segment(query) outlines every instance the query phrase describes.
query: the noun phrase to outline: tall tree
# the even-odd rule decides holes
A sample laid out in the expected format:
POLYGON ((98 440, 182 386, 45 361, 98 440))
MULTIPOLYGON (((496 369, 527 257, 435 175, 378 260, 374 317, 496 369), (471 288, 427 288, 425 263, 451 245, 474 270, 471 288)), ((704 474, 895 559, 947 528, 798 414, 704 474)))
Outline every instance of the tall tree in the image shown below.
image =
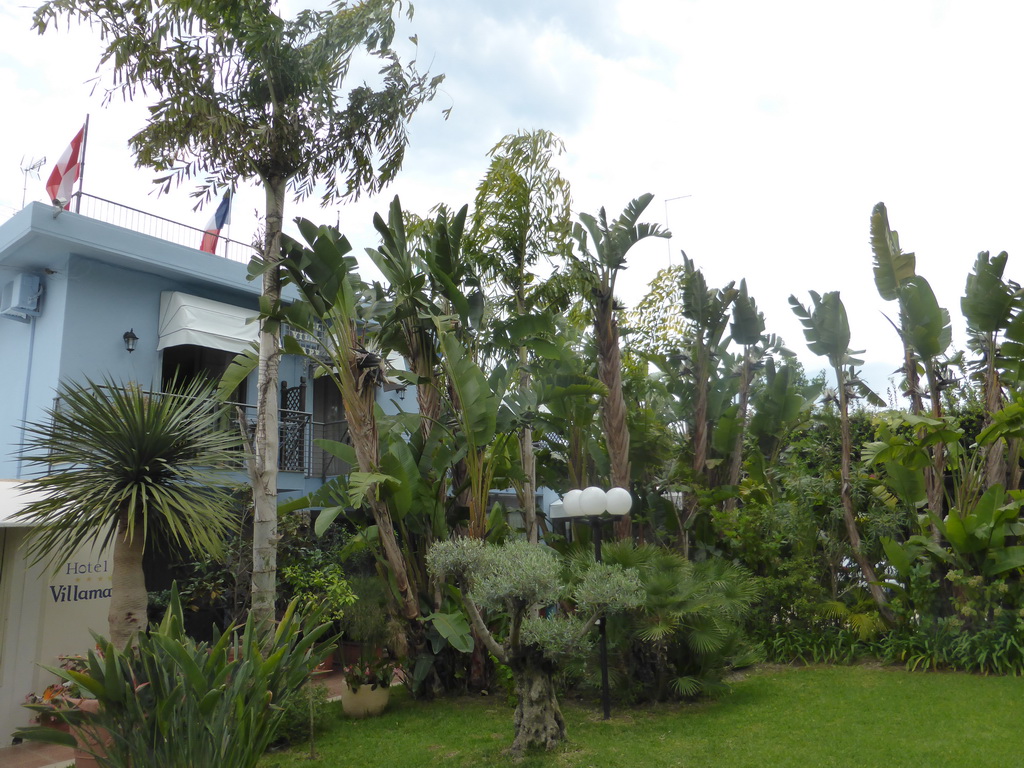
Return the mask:
POLYGON ((882 615, 891 622, 893 617, 873 566, 864 551, 857 523, 851 485, 852 440, 849 413, 849 401, 851 393, 858 391, 880 406, 885 404, 862 383, 853 367, 861 362, 853 357, 855 353, 850 350, 851 333, 847 314, 838 291, 828 292, 823 296, 811 291, 812 306, 809 310, 794 295, 789 298, 792 309, 803 325, 808 347, 813 353, 826 357, 831 365, 837 384, 841 434, 841 498, 843 517, 853 556, 882 615))
MULTIPOLYGON (((564 151, 564 145, 558 137, 544 129, 506 135, 490 151, 491 163, 477 190, 473 235, 479 244, 484 276, 494 279, 500 292, 495 309, 516 328, 523 329, 528 325, 526 318, 540 319, 542 315, 533 269, 540 259, 553 260, 567 258, 570 246, 570 195, 568 183, 552 165, 553 159, 564 151)), ((528 421, 519 433, 519 454, 524 479, 517 489, 528 541, 538 542, 536 514, 536 474, 533 427, 528 421)), ((551 324, 533 323, 529 332, 519 332, 514 343, 514 363, 518 368, 518 390, 523 394, 531 389, 530 339, 551 324)))
MULTIPOLYGON (((431 98, 443 76, 430 77, 403 63, 391 46, 395 32, 394 13, 400 0, 364 0, 352 4, 334 2, 328 11, 303 10, 293 20, 280 17, 266 0, 52 0, 35 11, 35 26, 41 33, 63 16, 95 25, 106 44, 100 63, 113 63, 113 80, 107 98, 118 92, 127 100, 139 93, 156 97, 146 126, 128 141, 138 164, 167 174, 157 180, 165 189, 178 180, 205 177, 196 195, 208 198, 217 186, 232 186, 240 180, 257 179, 265 189, 265 236, 259 269, 264 303, 272 306, 281 299, 280 248, 287 188, 299 199, 320 191, 324 203, 356 199, 362 192, 375 192, 391 181, 401 167, 407 142, 406 125, 420 105, 431 98), (352 59, 360 49, 383 63, 380 84, 345 89, 352 59)), ((252 608, 262 622, 273 619, 276 582, 279 341, 274 323, 261 325, 256 436, 250 471, 255 506, 252 608)))
MULTIPOLYGON (((978 253, 973 273, 967 276, 964 295, 961 300, 961 309, 967 322, 968 344, 980 357, 973 365, 975 375, 981 382, 986 414, 986 424, 991 423, 993 415, 1002 409, 1004 401, 1000 349, 1001 337, 1011 325, 1015 328, 1013 335, 1020 337, 1021 315, 1021 286, 1014 281, 1004 280, 1003 276, 1008 257, 1005 251, 992 258, 988 252, 978 253)), ((1006 463, 1002 441, 996 440, 985 448, 987 485, 1006 484, 1006 463)))
MULTIPOLYGON (((609 222, 604 208, 600 209, 597 217, 584 213, 579 215, 580 222, 574 226, 573 235, 579 246, 579 255, 574 258, 574 272, 592 311, 598 356, 598 378, 607 390, 602 409, 602 419, 610 462, 611 485, 628 489, 630 485, 629 436, 621 374, 621 355, 616 303, 614 293, 617 276, 626 266, 626 255, 636 243, 648 237, 669 237, 670 233, 659 225, 639 222, 640 217, 654 197, 648 193, 633 200, 614 221, 609 222)), ((631 532, 631 522, 628 514, 615 524, 618 538, 627 538, 631 532)))
MULTIPOLYGON (((899 307, 899 323, 892 323, 898 330, 904 349, 904 377, 913 415, 921 415, 924 411, 919 366, 923 367, 928 386, 932 417, 938 419, 941 415, 941 391, 943 383, 939 360, 951 343, 951 330, 949 312, 939 306, 929 283, 915 272, 916 254, 901 252, 898 232, 891 230, 884 203, 877 203, 872 212, 870 230, 875 263, 874 270, 876 288, 885 301, 897 300, 899 307)), ((943 516, 945 495, 944 491, 945 445, 940 441, 932 445, 932 462, 924 471, 929 508, 939 517, 943 516)))
POLYGON ((110 640, 117 648, 125 648, 135 633, 146 629, 148 600, 143 569, 143 556, 146 546, 174 546, 194 553, 217 554, 231 525, 236 501, 226 475, 216 472, 238 466, 240 435, 221 429, 224 415, 209 386, 197 381, 154 396, 133 386, 121 388, 108 381, 103 384, 67 385, 60 388, 58 403, 41 422, 26 425, 23 457, 46 472, 23 483, 27 491, 41 493, 41 498, 26 505, 18 516, 32 525, 27 553, 33 561, 60 565, 86 544, 113 545, 111 600, 108 619, 110 640))

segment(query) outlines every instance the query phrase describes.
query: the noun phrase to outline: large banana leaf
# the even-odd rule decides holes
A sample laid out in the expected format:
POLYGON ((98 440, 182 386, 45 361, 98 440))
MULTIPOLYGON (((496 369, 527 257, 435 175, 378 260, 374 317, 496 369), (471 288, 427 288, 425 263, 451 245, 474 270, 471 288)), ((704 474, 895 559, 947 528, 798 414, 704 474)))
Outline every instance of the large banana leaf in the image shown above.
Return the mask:
POLYGON ((989 252, 980 252, 976 260, 973 273, 967 277, 964 295, 961 300, 961 309, 968 324, 969 331, 980 334, 995 334, 1007 326, 1014 303, 1014 295, 1018 286, 1004 282, 1002 277, 1008 257, 1005 251, 990 259, 989 252))
POLYGON ((732 305, 732 322, 730 326, 730 333, 733 341, 739 345, 748 346, 755 344, 760 340, 765 330, 764 314, 759 311, 753 298, 749 296, 745 279, 740 282, 740 287, 732 305))
POLYGON ((898 299, 902 287, 908 279, 915 275, 915 253, 903 254, 900 248, 898 233, 890 229, 886 207, 882 202, 876 204, 872 212, 870 225, 872 250, 874 255, 874 273, 876 286, 881 297, 888 302, 898 299))
POLYGON ((951 328, 949 311, 939 306, 931 286, 923 276, 912 276, 906 280, 903 287, 900 305, 901 317, 901 326, 907 342, 922 360, 932 360, 945 352, 951 342, 951 328))
POLYGON ((461 409, 458 418, 469 440, 474 447, 484 447, 494 438, 496 431, 499 401, 479 365, 474 362, 460 342, 451 333, 443 332, 441 336, 441 344, 448 369, 451 385, 457 393, 461 409))
POLYGON ((839 368, 847 361, 851 336, 850 327, 847 314, 838 291, 828 292, 822 296, 811 290, 812 309, 808 309, 794 296, 790 296, 789 303, 804 327, 804 333, 809 349, 816 354, 828 358, 833 368, 839 368))

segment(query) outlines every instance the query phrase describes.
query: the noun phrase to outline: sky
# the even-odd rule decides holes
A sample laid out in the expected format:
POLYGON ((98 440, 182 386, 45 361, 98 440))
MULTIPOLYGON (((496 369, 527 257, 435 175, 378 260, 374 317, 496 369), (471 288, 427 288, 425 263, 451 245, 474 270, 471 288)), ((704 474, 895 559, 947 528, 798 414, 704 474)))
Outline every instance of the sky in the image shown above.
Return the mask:
MULTIPOLYGON (((808 351, 787 297, 839 289, 851 319, 854 349, 863 350, 868 378, 880 390, 901 359, 899 340, 887 319, 896 309, 879 298, 873 282, 869 230, 871 207, 885 201, 893 228, 953 318, 955 344, 965 342, 959 299, 978 251, 1009 251, 1008 278, 1024 281, 1023 45, 1024 4, 1010 0, 827 3, 786 0, 518 0, 418 0, 414 18, 399 29, 419 39, 401 51, 446 79, 434 100, 413 119, 405 165, 396 183, 376 197, 323 209, 314 200, 286 206, 286 220, 300 214, 318 223, 339 223, 357 250, 377 245, 370 219, 398 193, 406 209, 425 215, 438 202, 457 208, 471 201, 487 166, 487 152, 506 134, 543 127, 563 138, 567 151, 557 164, 572 186, 573 212, 619 211, 645 191, 656 195, 644 218, 670 227, 673 239, 645 241, 632 251, 618 290, 627 306, 639 302, 657 271, 679 261, 683 249, 715 287, 745 278, 771 332, 781 335, 812 372, 826 364, 808 351)), ((91 119, 84 192, 202 227, 213 210, 193 211, 189 185, 158 197, 151 170, 135 168, 126 140, 147 120, 144 102, 101 106, 102 88, 92 90, 100 43, 89 29, 63 26, 40 36, 31 27, 32 5, 0 2, 0 92, 11 113, 0 125, 0 223, 22 208, 25 164, 46 155, 41 180, 28 177, 26 200, 45 200, 44 179, 88 113, 91 119)), ((229 237, 247 242, 257 228, 263 192, 249 183, 236 195, 229 237)), ((292 1, 280 7, 287 16, 300 6, 292 1)))

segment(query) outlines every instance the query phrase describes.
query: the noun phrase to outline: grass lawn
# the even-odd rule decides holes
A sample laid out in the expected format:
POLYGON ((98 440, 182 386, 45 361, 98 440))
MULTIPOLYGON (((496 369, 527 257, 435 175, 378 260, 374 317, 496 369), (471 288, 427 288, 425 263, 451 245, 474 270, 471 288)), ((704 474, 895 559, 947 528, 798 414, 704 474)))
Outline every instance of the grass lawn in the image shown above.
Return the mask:
POLYGON ((419 766, 510 766, 564 768, 618 768, 622 766, 753 768, 768 766, 867 768, 1003 768, 1024 764, 1019 736, 1024 720, 1024 678, 980 677, 949 673, 909 673, 897 668, 857 667, 763 668, 734 683, 734 692, 720 700, 691 705, 662 705, 613 710, 611 721, 601 721, 598 705, 562 702, 570 741, 556 752, 533 755, 516 764, 503 753, 512 741, 512 709, 496 698, 479 697, 419 703, 399 694, 383 717, 359 721, 341 719, 317 739, 318 760, 310 761, 307 747, 266 755, 259 768, 415 768, 419 766))

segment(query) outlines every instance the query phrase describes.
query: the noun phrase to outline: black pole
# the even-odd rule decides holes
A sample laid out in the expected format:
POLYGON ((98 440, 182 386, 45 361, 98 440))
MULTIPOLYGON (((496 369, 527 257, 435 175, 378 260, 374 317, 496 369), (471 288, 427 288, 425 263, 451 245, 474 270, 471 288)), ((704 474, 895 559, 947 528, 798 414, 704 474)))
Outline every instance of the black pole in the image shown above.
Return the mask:
MULTIPOLYGON (((603 719, 610 720, 610 701, 607 654, 606 623, 606 618, 603 614, 599 620, 599 647, 602 687, 603 719)), ((601 546, 602 542, 602 532, 601 523, 598 517, 594 516, 591 520, 595 551, 595 559, 598 564, 602 562, 601 546)))

